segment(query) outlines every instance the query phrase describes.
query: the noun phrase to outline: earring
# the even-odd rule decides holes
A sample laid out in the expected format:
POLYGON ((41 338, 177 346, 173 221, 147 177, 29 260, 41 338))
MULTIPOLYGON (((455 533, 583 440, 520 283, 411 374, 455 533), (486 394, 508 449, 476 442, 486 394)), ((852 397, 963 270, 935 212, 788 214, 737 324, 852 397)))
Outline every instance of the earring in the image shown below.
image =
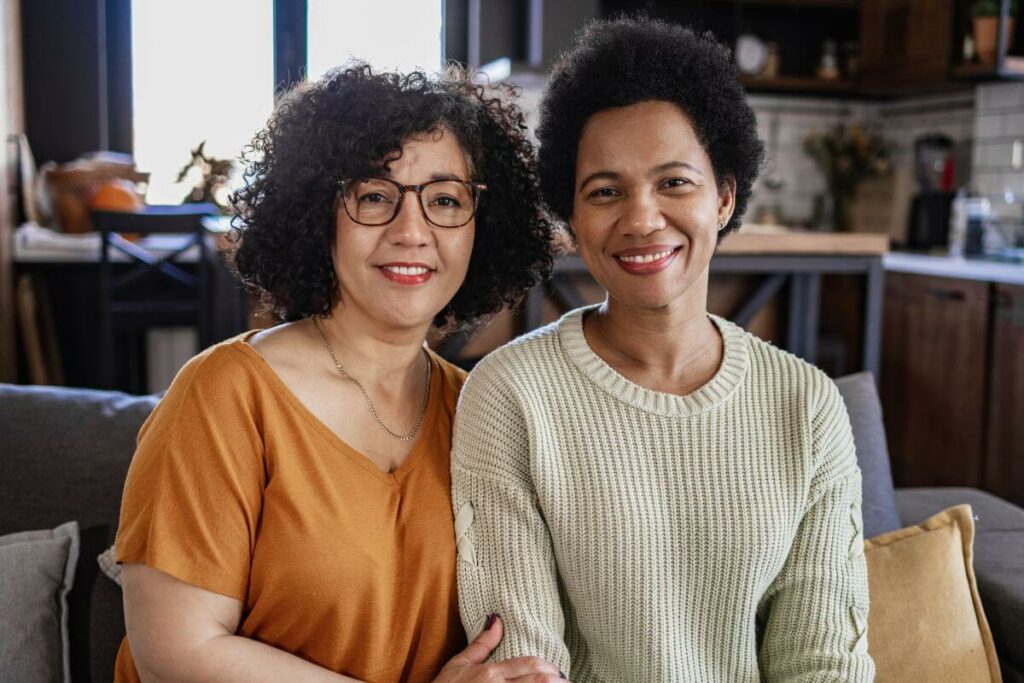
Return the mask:
POLYGON ((723 221, 719 221, 718 226, 718 231, 721 231, 724 227, 726 223, 723 221))

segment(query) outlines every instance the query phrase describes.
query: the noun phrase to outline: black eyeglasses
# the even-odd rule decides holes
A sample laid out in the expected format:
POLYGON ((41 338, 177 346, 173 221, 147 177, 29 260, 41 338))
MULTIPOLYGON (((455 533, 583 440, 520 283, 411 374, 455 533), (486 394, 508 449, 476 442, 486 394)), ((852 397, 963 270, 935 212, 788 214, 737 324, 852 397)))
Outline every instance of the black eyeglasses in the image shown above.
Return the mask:
POLYGON ((396 218, 401 208, 405 192, 411 191, 417 194, 421 211, 428 222, 435 226, 443 228, 456 228, 466 225, 475 215, 481 192, 487 189, 485 184, 455 180, 435 180, 417 185, 403 185, 388 178, 347 179, 340 183, 340 193, 346 213, 356 223, 368 226, 386 225, 396 218))

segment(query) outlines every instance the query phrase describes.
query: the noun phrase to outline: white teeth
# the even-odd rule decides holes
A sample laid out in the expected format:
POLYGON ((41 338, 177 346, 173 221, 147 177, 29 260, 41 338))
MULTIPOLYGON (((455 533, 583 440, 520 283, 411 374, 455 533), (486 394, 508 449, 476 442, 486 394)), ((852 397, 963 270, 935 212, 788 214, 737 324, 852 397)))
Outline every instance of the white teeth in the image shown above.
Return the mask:
POLYGON ((671 254, 673 250, 670 249, 665 251, 647 255, 627 256, 621 256, 617 257, 619 260, 630 263, 648 263, 662 259, 671 254))
POLYGON ((415 267, 393 266, 384 266, 384 268, 391 272, 402 275, 421 275, 429 272, 429 269, 424 267, 415 267))

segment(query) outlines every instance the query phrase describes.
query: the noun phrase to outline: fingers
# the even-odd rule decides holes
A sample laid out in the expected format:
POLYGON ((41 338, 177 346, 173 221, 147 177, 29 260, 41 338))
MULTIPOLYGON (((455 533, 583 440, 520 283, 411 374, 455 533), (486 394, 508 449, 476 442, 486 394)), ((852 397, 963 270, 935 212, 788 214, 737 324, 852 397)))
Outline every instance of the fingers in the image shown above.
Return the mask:
POLYGON ((559 675, 541 674, 533 674, 528 676, 511 679, 507 679, 515 682, 516 683, 565 683, 565 679, 559 675))
POLYGON ((451 659, 449 663, 462 666, 481 664, 486 661, 490 654, 501 641, 503 634, 503 625, 500 618, 495 614, 488 616, 488 623, 484 630, 460 653, 451 659))
POLYGON ((494 665, 501 678, 506 680, 527 681, 547 681, 552 680, 560 682, 564 680, 557 666, 543 659, 536 657, 521 657, 507 660, 494 665), (533 676, 540 676, 534 680, 533 676))

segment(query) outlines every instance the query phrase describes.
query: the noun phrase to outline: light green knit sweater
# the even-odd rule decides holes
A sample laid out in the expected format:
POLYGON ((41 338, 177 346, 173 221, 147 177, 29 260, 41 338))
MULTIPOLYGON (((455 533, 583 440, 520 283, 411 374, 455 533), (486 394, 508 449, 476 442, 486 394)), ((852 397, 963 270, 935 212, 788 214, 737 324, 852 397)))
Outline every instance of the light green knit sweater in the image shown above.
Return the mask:
POLYGON ((657 393, 629 382, 592 352, 583 334, 581 309, 492 353, 470 374, 460 397, 453 444, 452 481, 459 555, 458 574, 462 616, 468 635, 474 638, 492 611, 503 618, 506 636, 494 654, 496 661, 531 654, 554 662, 574 681, 642 682, 871 681, 875 674, 866 639, 868 592, 861 526, 861 484, 848 417, 836 387, 820 370, 712 315, 724 341, 723 365, 708 384, 686 396, 657 393))

